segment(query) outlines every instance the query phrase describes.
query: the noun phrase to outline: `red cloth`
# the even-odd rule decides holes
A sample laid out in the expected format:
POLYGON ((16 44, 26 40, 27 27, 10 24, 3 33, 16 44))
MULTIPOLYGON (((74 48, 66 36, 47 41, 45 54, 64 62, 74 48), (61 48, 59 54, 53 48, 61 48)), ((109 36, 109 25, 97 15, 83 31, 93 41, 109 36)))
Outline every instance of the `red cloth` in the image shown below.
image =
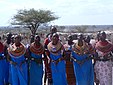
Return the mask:
POLYGON ((50 41, 49 40, 47 37, 44 41, 44 44, 47 45, 48 45, 50 41))
MULTIPOLYGON (((50 59, 46 58, 44 59, 45 69, 46 74, 45 72, 46 78, 48 78, 48 84, 52 82, 49 80, 52 80, 52 75, 50 67, 50 63, 48 62, 49 60, 50 59)), ((47 46, 49 43, 50 42, 48 38, 47 37, 44 41, 44 45, 46 49, 45 52, 45 53, 48 57, 50 53, 49 52, 47 49, 47 46)), ((45 79, 44 81, 46 81, 45 79)))
POLYGON ((3 52, 4 48, 4 46, 0 41, 0 53, 3 52))

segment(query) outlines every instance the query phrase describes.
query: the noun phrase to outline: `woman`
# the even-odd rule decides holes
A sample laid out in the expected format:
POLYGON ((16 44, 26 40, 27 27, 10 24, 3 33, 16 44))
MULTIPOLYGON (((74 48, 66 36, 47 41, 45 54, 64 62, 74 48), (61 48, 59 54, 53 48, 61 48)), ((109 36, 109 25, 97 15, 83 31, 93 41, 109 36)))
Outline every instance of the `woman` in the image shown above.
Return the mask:
POLYGON ((90 59, 88 51, 90 51, 87 49, 89 49, 85 42, 84 41, 82 36, 80 36, 77 42, 73 47, 72 54, 73 63, 74 67, 74 71, 76 78, 76 85, 94 85, 94 76, 93 67, 92 60, 90 59))
POLYGON ((42 44, 40 42, 40 38, 37 34, 34 38, 34 42, 32 43, 28 49, 29 49, 29 53, 30 65, 30 85, 42 85, 43 71, 43 61, 42 63, 43 57, 42 56, 44 53, 44 48, 42 44))
POLYGON ((26 48, 25 47, 21 42, 21 36, 20 35, 16 35, 14 39, 14 44, 10 45, 8 49, 9 58, 10 62, 10 68, 11 72, 10 70, 11 74, 11 84, 14 85, 27 85, 27 81, 28 83, 27 78, 27 65, 25 61, 25 56, 24 56, 26 52, 26 48))
POLYGON ((7 59, 8 55, 8 53, 7 49, 10 45, 11 44, 13 43, 11 37, 12 39, 12 34, 11 33, 7 33, 6 39, 4 43, 4 50, 5 62, 4 66, 5 68, 4 73, 5 71, 5 76, 4 74, 5 80, 4 80, 6 84, 7 85, 9 85, 9 82, 11 85, 11 82, 9 78, 10 74, 10 69, 9 71, 10 68, 8 60, 7 62, 8 57, 7 59))
POLYGON ((72 37, 72 35, 69 35, 68 37, 68 41, 67 42, 64 46, 65 51, 64 52, 65 59, 66 63, 66 73, 68 85, 75 85, 76 84, 75 81, 75 77, 74 72, 73 63, 71 57, 72 47, 74 44, 72 37))
POLYGON ((59 40, 59 35, 55 33, 54 33, 52 37, 52 41, 48 44, 48 47, 47 45, 50 55, 49 53, 50 60, 51 64, 50 62, 52 74, 53 84, 54 85, 67 85, 66 74, 65 66, 65 62, 63 56, 62 57, 63 46, 59 40))
POLYGON ((106 33, 105 32, 101 32, 100 36, 100 40, 96 43, 95 49, 96 47, 96 51, 98 54, 98 59, 96 61, 94 69, 95 69, 96 77, 99 81, 100 85, 112 85, 112 61, 111 61, 113 49, 113 44, 112 44, 106 40, 106 33))

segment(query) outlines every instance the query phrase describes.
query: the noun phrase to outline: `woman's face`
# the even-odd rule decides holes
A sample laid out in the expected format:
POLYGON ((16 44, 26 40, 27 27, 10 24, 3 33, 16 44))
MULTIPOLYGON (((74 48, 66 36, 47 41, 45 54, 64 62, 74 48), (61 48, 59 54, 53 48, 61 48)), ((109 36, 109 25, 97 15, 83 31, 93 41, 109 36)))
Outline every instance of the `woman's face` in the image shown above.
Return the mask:
POLYGON ((104 32, 100 34, 100 40, 103 41, 106 39, 106 33, 104 32))
POLYGON ((53 26, 52 28, 51 26, 51 30, 50 30, 52 34, 57 32, 57 28, 53 26))
POLYGON ((90 43, 90 37, 88 35, 85 39, 86 44, 87 43, 90 43))
POLYGON ((34 40, 36 42, 34 43, 39 43, 40 41, 40 37, 38 36, 36 36, 34 40))
POLYGON ((84 38, 80 37, 78 39, 78 44, 79 46, 83 46, 83 39, 84 38))
POLYGON ((15 35, 14 42, 17 44, 21 42, 21 37, 17 35, 16 37, 15 35))
POLYGON ((14 37, 11 37, 11 42, 14 43, 14 37))
POLYGON ((54 35, 53 34, 52 39, 53 44, 57 44, 59 40, 59 36, 58 35, 54 35))

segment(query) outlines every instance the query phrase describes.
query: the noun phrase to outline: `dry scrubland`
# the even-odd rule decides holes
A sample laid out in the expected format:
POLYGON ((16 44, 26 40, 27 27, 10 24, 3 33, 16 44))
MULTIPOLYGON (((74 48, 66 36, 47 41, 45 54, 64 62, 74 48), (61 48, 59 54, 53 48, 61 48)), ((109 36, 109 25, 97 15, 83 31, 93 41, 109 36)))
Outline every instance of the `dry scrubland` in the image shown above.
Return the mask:
MULTIPOLYGON (((63 41, 65 41, 62 43, 65 43, 66 37, 70 34, 74 35, 75 34, 84 33, 86 35, 90 35, 95 38, 95 37, 97 33, 97 32, 102 30, 106 31, 108 35, 107 34, 107 38, 113 42, 113 38, 112 40, 113 34, 113 25, 94 25, 96 26, 92 25, 93 26, 89 25, 90 26, 86 25, 87 26, 58 26, 60 27, 56 26, 58 30, 58 32, 62 40, 63 41), (110 32, 107 32, 108 31, 110 32)), ((10 32, 14 34, 22 34, 23 36, 23 41, 25 44, 29 42, 30 40, 29 41, 30 35, 31 34, 29 29, 27 28, 3 28, 1 29, 0 27, 0 31, 1 37, 4 35, 6 35, 6 33, 10 32)), ((41 37, 41 42, 43 42, 43 41, 46 36, 50 31, 50 28, 39 28, 41 29, 37 29, 37 35, 38 33, 41 37)))

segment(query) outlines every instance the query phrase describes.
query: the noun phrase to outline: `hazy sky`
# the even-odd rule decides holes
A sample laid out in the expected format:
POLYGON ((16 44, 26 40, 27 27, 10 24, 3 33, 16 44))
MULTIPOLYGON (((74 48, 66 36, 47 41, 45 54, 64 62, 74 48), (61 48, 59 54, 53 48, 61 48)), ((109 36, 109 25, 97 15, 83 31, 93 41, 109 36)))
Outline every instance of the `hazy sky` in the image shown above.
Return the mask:
POLYGON ((87 25, 94 24, 99 25, 97 24, 107 25, 107 24, 111 25, 112 24, 113 26, 113 0, 0 0, 0 26, 3 26, 10 25, 10 20, 13 15, 17 13, 17 10, 22 9, 28 9, 33 8, 37 10, 39 9, 50 10, 53 12, 55 12, 56 15, 60 17, 59 19, 53 22, 52 23, 52 24, 59 25, 87 25))

